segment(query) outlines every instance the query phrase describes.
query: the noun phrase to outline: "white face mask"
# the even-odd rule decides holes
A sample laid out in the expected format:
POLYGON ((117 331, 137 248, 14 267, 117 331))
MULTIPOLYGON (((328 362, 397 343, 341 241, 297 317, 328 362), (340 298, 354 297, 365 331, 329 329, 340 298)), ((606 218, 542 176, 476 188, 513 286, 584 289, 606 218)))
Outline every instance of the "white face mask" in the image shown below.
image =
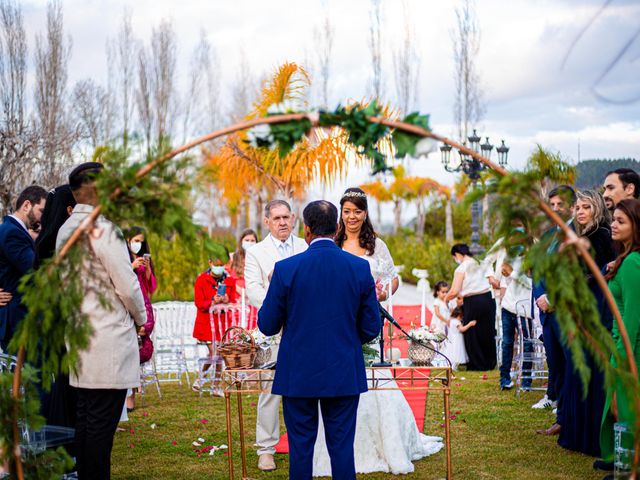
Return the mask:
POLYGON ((142 243, 140 242, 130 242, 130 249, 132 253, 137 254, 139 253, 142 247, 142 243))
POLYGON ((211 269, 212 274, 217 277, 221 276, 223 275, 225 271, 224 266, 212 266, 211 269))
POLYGON ((251 241, 245 240, 243 241, 242 242, 242 246, 243 250, 247 250, 251 247, 257 243, 255 241, 251 241))

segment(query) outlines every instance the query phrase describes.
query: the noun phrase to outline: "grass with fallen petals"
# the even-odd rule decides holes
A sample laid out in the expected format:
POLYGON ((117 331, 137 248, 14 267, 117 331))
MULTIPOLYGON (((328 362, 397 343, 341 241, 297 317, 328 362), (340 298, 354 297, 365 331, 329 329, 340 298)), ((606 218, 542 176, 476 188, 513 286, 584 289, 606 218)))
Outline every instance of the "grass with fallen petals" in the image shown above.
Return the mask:
MULTIPOLYGON (((605 476, 591 469, 593 458, 564 450, 556 445, 557 437, 543 437, 535 433, 536 429, 550 426, 554 418, 549 410, 532 410, 530 406, 542 396, 540 392, 524 393, 517 399, 512 392, 499 391, 497 371, 492 371, 484 378, 480 372, 460 372, 452 384, 451 409, 455 417, 452 421, 452 453, 454 478, 460 479, 595 480, 605 476)), ((130 422, 121 424, 128 431, 116 434, 112 458, 112 478, 117 479, 228 479, 226 450, 220 450, 210 455, 202 448, 226 444, 224 399, 199 395, 184 387, 166 383, 162 387, 163 399, 158 399, 154 389, 150 388, 143 405, 139 397, 137 409, 130 416, 130 422), (199 448, 192 445, 194 441, 202 444, 199 448)), ((247 395, 244 400, 248 477, 259 479, 288 479, 288 456, 277 455, 278 470, 264 474, 256 468, 257 458, 254 447, 257 395, 247 395)), ((394 478, 445 479, 445 450, 415 463, 416 470, 413 474, 397 476, 382 473, 357 476, 359 478, 384 479, 394 478)), ((442 394, 434 392, 428 396, 424 433, 442 435, 442 394)), ((236 479, 241 477, 237 421, 234 421, 236 479)), ((237 412, 235 400, 232 404, 233 413, 237 412)))

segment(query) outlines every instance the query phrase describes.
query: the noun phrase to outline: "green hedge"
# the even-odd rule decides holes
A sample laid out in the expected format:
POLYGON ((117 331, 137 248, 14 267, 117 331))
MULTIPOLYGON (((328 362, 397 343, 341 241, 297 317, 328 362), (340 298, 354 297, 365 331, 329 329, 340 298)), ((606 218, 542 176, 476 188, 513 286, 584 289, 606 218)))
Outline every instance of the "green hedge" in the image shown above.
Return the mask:
POLYGON ((235 250, 235 240, 231 234, 216 236, 212 238, 203 233, 197 237, 195 242, 185 242, 178 235, 171 238, 162 238, 156 235, 149 235, 149 241, 158 288, 152 299, 154 302, 172 300, 193 301, 193 287, 196 277, 208 268, 208 258, 212 255, 226 257, 225 247, 229 252, 235 250))
POLYGON ((411 273, 414 268, 427 269, 429 273, 429 283, 433 285, 440 280, 451 281, 456 265, 453 261, 450 253, 451 245, 442 239, 425 237, 423 241, 418 240, 412 231, 404 230, 395 235, 382 236, 388 247, 396 265, 405 265, 401 273, 402 279, 410 283, 416 283, 418 279, 411 273))

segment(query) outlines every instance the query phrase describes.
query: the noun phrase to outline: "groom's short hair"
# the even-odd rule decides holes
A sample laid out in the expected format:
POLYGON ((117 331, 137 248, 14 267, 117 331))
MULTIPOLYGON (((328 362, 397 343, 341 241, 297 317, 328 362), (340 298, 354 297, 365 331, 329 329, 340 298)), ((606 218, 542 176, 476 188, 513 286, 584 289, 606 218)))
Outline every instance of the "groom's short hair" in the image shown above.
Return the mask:
POLYGON ((317 200, 308 204, 303 211, 303 216, 304 222, 309 228, 314 236, 326 236, 335 235, 337 230, 338 212, 337 208, 331 203, 325 200, 317 200))

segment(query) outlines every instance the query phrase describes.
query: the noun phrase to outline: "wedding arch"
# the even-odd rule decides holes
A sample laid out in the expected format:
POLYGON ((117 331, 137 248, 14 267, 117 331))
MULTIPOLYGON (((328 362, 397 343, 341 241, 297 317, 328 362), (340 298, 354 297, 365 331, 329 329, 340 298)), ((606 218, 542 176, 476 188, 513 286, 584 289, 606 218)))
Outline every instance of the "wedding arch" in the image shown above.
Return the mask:
MULTIPOLYGON (((526 200, 560 229, 568 240, 576 240, 576 235, 539 195, 533 184, 543 176, 553 175, 552 167, 535 174, 510 172, 466 146, 431 131, 428 124, 428 116, 414 113, 399 121, 381 117, 382 111, 375 101, 365 106, 357 104, 327 112, 278 112, 232 125, 203 136, 154 159, 143 165, 134 172, 109 172, 115 178, 122 173, 123 181, 101 197, 101 203, 81 224, 52 261, 30 275, 22 284, 29 313, 20 326, 12 345, 17 354, 10 397, 0 396, 1 408, 10 417, 9 429, 3 429, 5 455, 20 480, 25 477, 21 453, 19 423, 21 395, 33 396, 34 392, 24 386, 23 375, 25 362, 33 355, 29 337, 43 338, 45 357, 42 370, 43 377, 60 368, 61 363, 68 369, 78 351, 86 346, 90 333, 81 314, 79 300, 57 307, 54 302, 63 302, 60 296, 32 292, 40 285, 53 289, 69 286, 61 282, 74 282, 73 272, 79 265, 79 253, 73 248, 93 231, 95 221, 108 204, 117 205, 120 197, 132 189, 142 189, 146 178, 155 171, 163 169, 182 154, 202 144, 233 133, 267 125, 255 133, 259 148, 279 147, 280 151, 290 149, 314 128, 337 128, 342 130, 347 142, 360 154, 371 158, 375 172, 386 169, 385 157, 375 147, 385 137, 393 142, 397 157, 415 153, 417 143, 425 137, 448 145, 486 165, 495 175, 493 193, 516 201, 526 200), (62 346, 59 340, 65 336, 40 331, 38 316, 48 310, 68 312, 64 322, 73 322, 82 327, 70 343, 66 359, 53 358, 62 346)), ((578 284, 551 293, 557 299, 559 321, 564 332, 570 332, 575 343, 574 355, 584 347, 591 351, 609 376, 618 376, 634 389, 637 417, 640 422, 640 394, 637 383, 638 374, 628 335, 607 284, 590 253, 581 243, 572 241, 560 256, 563 262, 532 262, 533 275, 554 275, 554 268, 570 268, 573 273, 570 281, 578 284), (603 292, 620 332, 627 358, 617 363, 621 368, 615 369, 610 365, 607 350, 612 345, 598 339, 599 332, 590 319, 594 314, 585 295, 588 290, 578 263, 581 258, 603 292)), ((636 424, 635 465, 640 451, 636 424)), ((543 255, 542 248, 532 248, 533 255, 543 255)), ((577 365, 584 368, 584 358, 577 358, 577 365)), ((509 219, 505 217, 502 221, 505 232, 509 219)), ((114 163, 124 169, 125 162, 114 163)), ((508 215, 509 206, 502 206, 508 215)), ((33 373, 28 378, 33 381, 33 373)), ((62 326, 48 328, 66 328, 62 326)))

